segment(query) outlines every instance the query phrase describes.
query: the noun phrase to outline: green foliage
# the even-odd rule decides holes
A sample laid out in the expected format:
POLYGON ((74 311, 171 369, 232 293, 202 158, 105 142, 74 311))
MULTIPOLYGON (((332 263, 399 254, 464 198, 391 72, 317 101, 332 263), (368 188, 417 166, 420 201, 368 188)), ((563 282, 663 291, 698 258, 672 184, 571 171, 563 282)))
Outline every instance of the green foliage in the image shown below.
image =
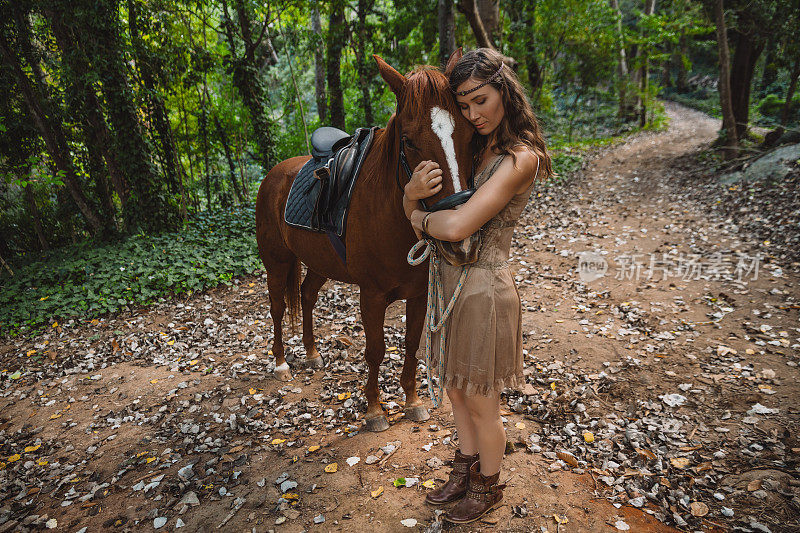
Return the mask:
POLYGON ((105 245, 86 242, 60 249, 44 259, 17 269, 13 278, 5 274, 0 280, 0 335, 13 335, 37 330, 53 321, 73 317, 88 319, 134 306, 146 305, 164 297, 203 290, 221 284, 230 284, 232 277, 251 273, 261 267, 255 240, 255 208, 246 207, 197 215, 180 232, 155 235, 136 235, 118 243, 105 245))
MULTIPOLYGON (((756 104, 756 108, 763 116, 779 121, 786 99, 774 94, 769 94, 756 104)), ((789 120, 792 122, 800 119, 800 94, 795 94, 789 106, 789 120)))

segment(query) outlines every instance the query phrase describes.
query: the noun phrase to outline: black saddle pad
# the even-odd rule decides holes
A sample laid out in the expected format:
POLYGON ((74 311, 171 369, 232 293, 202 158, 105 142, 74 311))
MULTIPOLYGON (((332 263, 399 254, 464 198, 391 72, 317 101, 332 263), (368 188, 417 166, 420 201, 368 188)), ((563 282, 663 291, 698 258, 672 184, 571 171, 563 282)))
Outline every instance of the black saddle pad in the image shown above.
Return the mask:
POLYGON ((292 226, 312 231, 324 233, 333 233, 341 238, 344 234, 346 229, 346 223, 350 199, 362 165, 371 145, 375 128, 371 128, 369 132, 363 131, 367 128, 360 128, 353 136, 362 139, 359 147, 357 160, 352 174, 341 195, 333 205, 328 208, 326 212, 314 217, 314 211, 321 190, 320 181, 315 175, 316 170, 327 165, 333 160, 335 153, 331 154, 329 159, 324 157, 320 160, 313 158, 304 164, 293 181, 287 200, 284 216, 286 223, 292 226), (320 222, 315 224, 315 218, 320 222))
POLYGON ((319 192, 319 183, 314 174, 315 170, 325 165, 327 161, 317 161, 313 158, 304 164, 292 183, 285 210, 285 221, 289 225, 313 231, 322 231, 312 227, 311 221, 316 198, 319 192))

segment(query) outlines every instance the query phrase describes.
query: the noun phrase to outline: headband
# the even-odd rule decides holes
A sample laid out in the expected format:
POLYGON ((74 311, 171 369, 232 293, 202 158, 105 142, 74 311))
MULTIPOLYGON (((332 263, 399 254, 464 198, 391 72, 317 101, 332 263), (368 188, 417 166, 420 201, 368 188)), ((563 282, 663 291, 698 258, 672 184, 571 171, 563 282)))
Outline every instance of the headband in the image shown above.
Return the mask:
POLYGON ((478 90, 488 84, 494 81, 500 74, 504 67, 504 63, 502 61, 500 66, 496 72, 486 80, 478 85, 470 89, 463 91, 454 91, 456 95, 460 96, 464 96, 478 90))

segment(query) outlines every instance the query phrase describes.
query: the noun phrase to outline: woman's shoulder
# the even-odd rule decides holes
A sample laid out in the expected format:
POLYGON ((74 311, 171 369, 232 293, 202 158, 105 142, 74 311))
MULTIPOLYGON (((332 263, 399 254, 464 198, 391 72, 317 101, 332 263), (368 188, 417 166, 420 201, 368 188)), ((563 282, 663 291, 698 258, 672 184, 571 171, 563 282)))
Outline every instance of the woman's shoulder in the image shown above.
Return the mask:
POLYGON ((532 171, 538 163, 539 158, 532 148, 525 144, 520 143, 508 149, 515 158, 517 163, 516 166, 525 168, 529 167, 532 171))
POLYGON ((535 180, 538 174, 539 158, 535 152, 529 146, 522 144, 509 148, 512 157, 508 157, 513 167, 513 171, 518 174, 525 183, 515 192, 518 194, 524 194, 530 187, 535 180))

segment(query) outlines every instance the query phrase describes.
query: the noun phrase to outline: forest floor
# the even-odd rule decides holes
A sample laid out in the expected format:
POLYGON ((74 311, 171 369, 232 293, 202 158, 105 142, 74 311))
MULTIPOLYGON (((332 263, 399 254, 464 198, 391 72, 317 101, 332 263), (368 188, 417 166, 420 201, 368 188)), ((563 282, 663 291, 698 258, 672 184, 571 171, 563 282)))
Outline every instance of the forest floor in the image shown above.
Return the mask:
POLYGON ((20 373, 3 379, 0 408, 0 532, 51 527, 60 531, 146 531, 182 527, 189 531, 533 531, 566 532, 635 531, 797 531, 800 526, 800 398, 797 264, 782 264, 766 242, 743 237, 738 222, 716 215, 698 188, 710 186, 695 174, 698 155, 715 138, 719 121, 675 104, 665 104, 672 123, 666 132, 638 134, 591 157, 578 177, 536 191, 516 231, 511 260, 522 300, 527 383, 521 391, 504 394, 503 411, 509 444, 501 478, 506 484, 505 505, 475 524, 453 527, 436 520, 436 511, 423 503, 424 486, 444 481, 453 452, 453 422, 446 405, 421 424, 403 418, 399 378, 404 311, 400 302, 388 308, 386 326, 388 352, 381 374, 382 397, 390 414, 391 427, 380 435, 363 431, 364 336, 360 324, 357 287, 327 282, 315 312, 318 347, 327 364, 323 370, 304 369, 299 337, 289 339, 294 380, 283 383, 272 378, 273 361, 263 353, 272 344, 265 276, 239 278, 234 285, 104 319, 60 324, 41 336, 0 342, 2 367, 20 373), (44 365, 32 363, 32 354, 46 354, 44 365))

